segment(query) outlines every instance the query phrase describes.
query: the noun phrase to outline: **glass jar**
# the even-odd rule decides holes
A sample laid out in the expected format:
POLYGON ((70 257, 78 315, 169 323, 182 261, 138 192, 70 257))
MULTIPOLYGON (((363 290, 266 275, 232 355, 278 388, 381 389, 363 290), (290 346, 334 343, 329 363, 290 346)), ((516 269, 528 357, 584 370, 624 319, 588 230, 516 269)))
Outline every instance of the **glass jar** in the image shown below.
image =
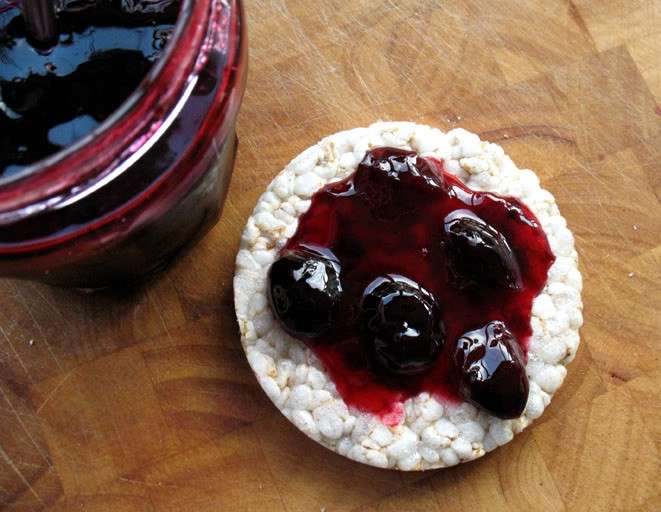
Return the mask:
POLYGON ((182 0, 176 28, 168 47, 138 88, 119 109, 91 134, 69 147, 0 181, 0 275, 36 280, 71 287, 94 289, 134 282, 161 270, 179 253, 207 232, 218 219, 231 177, 236 149, 235 121, 245 86, 247 44, 241 0, 182 0))

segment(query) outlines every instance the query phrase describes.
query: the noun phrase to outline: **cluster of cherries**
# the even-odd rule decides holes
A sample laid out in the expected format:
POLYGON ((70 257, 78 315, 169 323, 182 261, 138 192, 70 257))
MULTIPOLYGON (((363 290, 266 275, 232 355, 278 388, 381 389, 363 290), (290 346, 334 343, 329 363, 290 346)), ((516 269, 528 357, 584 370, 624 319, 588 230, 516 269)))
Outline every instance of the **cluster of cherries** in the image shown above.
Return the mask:
POLYGON ((368 152, 355 173, 344 181, 325 187, 314 196, 309 211, 300 219, 299 227, 269 271, 269 296, 272 310, 286 332, 306 343, 321 359, 347 404, 378 414, 392 412, 395 403, 425 390, 448 399, 465 399, 501 418, 519 417, 525 408, 529 388, 525 368, 525 346, 530 333, 531 300, 541 291, 554 258, 545 235, 534 215, 518 201, 468 189, 456 178, 444 172, 440 161, 395 148, 378 148, 368 152))

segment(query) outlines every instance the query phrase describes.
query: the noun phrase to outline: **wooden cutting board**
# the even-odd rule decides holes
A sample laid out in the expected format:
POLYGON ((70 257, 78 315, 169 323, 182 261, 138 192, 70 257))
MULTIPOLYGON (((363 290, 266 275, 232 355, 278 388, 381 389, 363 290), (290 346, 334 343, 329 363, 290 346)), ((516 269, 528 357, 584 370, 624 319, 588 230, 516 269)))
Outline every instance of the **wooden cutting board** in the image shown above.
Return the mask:
POLYGON ((0 280, 0 506, 13 511, 199 512, 241 510, 298 511, 623 510, 660 510, 661 391, 660 335, 661 205, 661 4, 656 0, 465 1, 363 0, 247 0, 251 51, 249 84, 238 129, 240 145, 236 170, 222 220, 198 246, 155 281, 131 295, 83 295, 28 283, 0 280), (504 147, 520 166, 534 168, 554 195, 575 234, 585 280, 583 342, 564 385, 542 419, 508 445, 478 461, 455 468, 421 474, 404 474, 358 465, 321 448, 291 427, 262 394, 243 356, 233 313, 231 281, 240 231, 263 187, 294 155, 327 134, 380 119, 421 121, 447 129, 461 125, 504 147))

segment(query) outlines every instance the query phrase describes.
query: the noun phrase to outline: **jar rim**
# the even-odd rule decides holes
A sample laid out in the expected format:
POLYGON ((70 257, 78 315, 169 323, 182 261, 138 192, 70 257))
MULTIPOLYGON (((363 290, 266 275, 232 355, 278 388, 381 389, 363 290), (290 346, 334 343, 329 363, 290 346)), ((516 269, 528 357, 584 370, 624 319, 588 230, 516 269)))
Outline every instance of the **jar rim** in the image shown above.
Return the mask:
POLYGON ((154 116, 159 113, 163 114, 176 103, 180 91, 186 87, 187 78, 197 67, 197 56, 207 34, 207 24, 212 6, 218 0, 180 0, 180 7, 174 32, 162 56, 142 80, 140 84, 118 108, 93 131, 73 144, 25 168, 4 180, 0 179, 0 223, 26 216, 42 209, 34 203, 45 203, 76 188, 121 164, 125 160, 122 156, 134 143, 134 138, 139 135, 149 135, 149 125, 155 122, 154 116), (156 88, 164 89, 158 94, 153 94, 156 88))

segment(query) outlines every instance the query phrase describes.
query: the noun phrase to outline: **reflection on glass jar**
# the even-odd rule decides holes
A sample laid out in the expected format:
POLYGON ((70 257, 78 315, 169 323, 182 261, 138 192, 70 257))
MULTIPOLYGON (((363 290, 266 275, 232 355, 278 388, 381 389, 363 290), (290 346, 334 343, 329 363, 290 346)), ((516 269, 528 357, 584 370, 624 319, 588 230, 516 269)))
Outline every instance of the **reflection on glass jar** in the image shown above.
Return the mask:
MULTIPOLYGON (((14 101, 21 91, 4 86, 13 70, 0 60, 0 83, 4 115, 15 124, 10 136, 0 136, 3 157, 0 161, 0 275, 35 279, 67 286, 94 288, 124 284, 159 270, 183 249, 206 232, 218 219, 231 174, 236 147, 235 120, 245 85, 246 49, 245 29, 240 1, 203 0, 175 2, 143 1, 122 2, 122 13, 103 13, 102 22, 90 24, 98 8, 75 4, 76 11, 58 10, 60 37, 54 48, 33 48, 33 58, 51 64, 37 78, 42 86, 23 89, 24 103, 14 101), (103 63, 77 52, 82 63, 72 70, 59 69, 58 52, 77 51, 72 41, 93 37, 90 25, 97 31, 95 43, 103 42, 109 50, 103 63), (38 89, 48 99, 32 123, 18 123, 16 113, 30 113, 26 101, 39 102, 38 89), (120 85, 102 77, 118 63, 125 70, 120 85), (148 72, 143 80, 132 58, 144 57, 148 72), (119 99, 121 106, 108 108, 108 98, 121 96, 120 88, 128 89, 128 97, 119 99), (137 38, 143 46, 137 53, 129 37, 146 30, 150 37, 137 38), (111 19, 120 20, 123 32, 107 31, 111 19), (89 79, 75 81, 64 79, 85 72, 89 79), (60 117, 43 115, 44 108, 59 112, 60 117), (22 141, 21 128, 31 136, 22 141), (90 63, 98 67, 86 71, 90 63), (4 148, 12 148, 17 157, 4 148)), ((13 17, 0 36, 0 56, 16 50, 18 44, 30 44, 30 35, 20 31, 23 20, 13 17)), ((0 1, 0 27, 18 6, 0 1)))

